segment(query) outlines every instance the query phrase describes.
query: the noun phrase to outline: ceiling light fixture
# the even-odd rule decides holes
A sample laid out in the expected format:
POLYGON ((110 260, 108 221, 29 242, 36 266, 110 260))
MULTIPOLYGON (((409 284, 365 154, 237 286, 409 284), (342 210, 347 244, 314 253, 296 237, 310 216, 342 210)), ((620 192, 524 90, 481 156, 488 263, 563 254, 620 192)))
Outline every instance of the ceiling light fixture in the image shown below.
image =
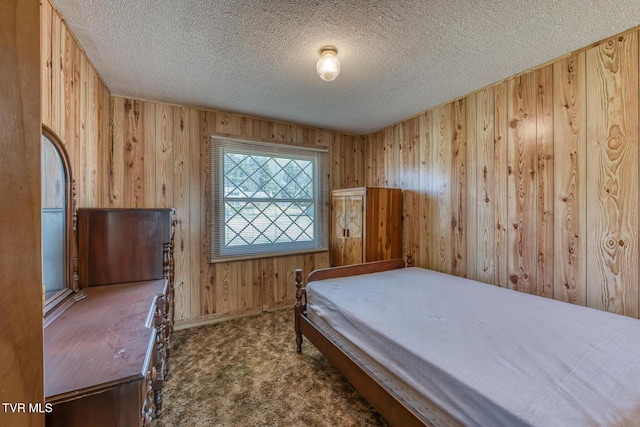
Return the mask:
POLYGON ((318 76, 323 80, 328 81, 332 81, 340 74, 340 63, 337 57, 337 48, 330 46, 324 46, 319 50, 320 57, 317 63, 317 70, 318 76))

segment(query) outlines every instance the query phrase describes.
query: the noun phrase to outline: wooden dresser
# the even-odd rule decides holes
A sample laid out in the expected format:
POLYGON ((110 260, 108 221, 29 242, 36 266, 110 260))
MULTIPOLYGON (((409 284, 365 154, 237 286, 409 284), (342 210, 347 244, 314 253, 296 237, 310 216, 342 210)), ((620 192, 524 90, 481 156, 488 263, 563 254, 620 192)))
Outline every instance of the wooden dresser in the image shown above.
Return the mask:
POLYGON ((76 296, 77 301, 48 323, 44 330, 45 366, 45 401, 52 406, 52 411, 46 415, 47 426, 148 426, 152 419, 160 416, 162 411, 162 389, 167 375, 170 350, 170 336, 173 326, 173 209, 78 209, 79 270, 81 290, 76 296))
POLYGON ((79 208, 78 213, 78 231, 79 279, 81 287, 93 286, 163 278, 163 245, 171 243, 171 227, 172 209, 119 209, 79 208))
POLYGON ((395 188, 362 187, 358 188, 332 190, 331 195, 331 217, 330 248, 331 266, 340 266, 402 257, 402 190, 395 188))

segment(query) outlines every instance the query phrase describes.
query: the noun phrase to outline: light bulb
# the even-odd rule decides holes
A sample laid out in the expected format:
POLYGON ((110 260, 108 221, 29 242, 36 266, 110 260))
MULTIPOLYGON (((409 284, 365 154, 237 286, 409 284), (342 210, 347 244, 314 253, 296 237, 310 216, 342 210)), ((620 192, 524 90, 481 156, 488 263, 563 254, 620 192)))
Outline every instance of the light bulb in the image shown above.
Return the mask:
POLYGON ((320 57, 317 63, 317 70, 318 76, 322 79, 326 81, 332 81, 339 75, 340 71, 340 63, 337 57, 337 48, 330 46, 325 46, 320 49, 320 57))

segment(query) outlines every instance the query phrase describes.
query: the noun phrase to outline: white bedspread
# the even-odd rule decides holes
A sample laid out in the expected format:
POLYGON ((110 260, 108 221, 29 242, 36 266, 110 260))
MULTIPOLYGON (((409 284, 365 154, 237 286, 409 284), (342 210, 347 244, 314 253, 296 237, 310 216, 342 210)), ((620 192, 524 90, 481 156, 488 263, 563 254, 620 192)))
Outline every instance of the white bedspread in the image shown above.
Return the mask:
POLYGON ((420 268, 406 268, 381 273, 312 282, 307 287, 308 311, 335 330, 350 344, 393 372, 400 383, 429 398, 465 425, 490 426, 640 426, 640 320, 542 298, 420 268))

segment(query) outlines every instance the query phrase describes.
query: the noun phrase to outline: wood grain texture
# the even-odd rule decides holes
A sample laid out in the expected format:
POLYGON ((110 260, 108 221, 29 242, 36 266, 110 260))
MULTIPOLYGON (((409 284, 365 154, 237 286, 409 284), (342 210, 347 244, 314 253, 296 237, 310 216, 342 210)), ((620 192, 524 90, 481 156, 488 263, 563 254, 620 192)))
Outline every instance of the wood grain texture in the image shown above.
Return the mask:
POLYGON ((341 266, 401 257, 403 249, 402 244, 402 191, 398 189, 392 189, 376 187, 360 187, 349 189, 336 189, 331 192, 331 214, 330 249, 332 266, 341 266))
POLYGON ((66 141, 65 128, 65 104, 63 67, 64 61, 63 57, 64 43, 64 34, 66 30, 62 20, 58 13, 53 13, 51 23, 51 33, 50 37, 51 53, 51 81, 50 85, 51 101, 51 126, 58 136, 61 141, 66 141))
MULTIPOLYGON (((140 109, 143 118, 141 127, 142 131, 141 135, 143 139, 142 145, 143 149, 142 156, 143 173, 142 174, 143 186, 142 190, 143 206, 157 206, 157 195, 155 183, 157 177, 156 172, 157 166, 155 160, 158 147, 155 141, 156 129, 155 125, 156 109, 156 104, 151 102, 143 101, 139 101, 140 109)), ((115 102, 119 98, 113 98, 115 102)))
POLYGON ((388 260, 376 261, 365 264, 334 267, 329 269, 323 268, 311 272, 307 275, 307 279, 305 282, 309 283, 314 281, 323 280, 334 278, 349 277, 363 274, 394 270, 398 269, 405 268, 405 262, 400 259, 392 259, 388 260))
MULTIPOLYGON (((417 205, 411 200, 404 207, 405 218, 420 217, 419 244, 410 246, 418 265, 469 277, 476 266, 477 280, 638 318, 639 275, 638 154, 639 92, 638 85, 638 30, 615 37, 537 69, 526 72, 458 100, 434 108, 418 116, 419 154, 418 193, 423 197, 417 205), (467 245, 465 269, 459 267, 461 248, 467 245), (461 134, 466 134, 466 159, 460 154, 461 134), (464 218, 466 233, 455 228, 464 218)), ((405 191, 413 189, 409 170, 411 162, 407 153, 402 153, 402 162, 397 163, 387 151, 407 147, 407 119, 365 137, 366 185, 382 185, 401 176, 405 191)), ((404 236, 410 236, 414 220, 405 224, 404 236)))
POLYGON ((537 231, 537 270, 536 274, 537 282, 537 295, 553 298, 554 262, 553 252, 554 248, 554 225, 553 218, 554 210, 553 198, 554 166, 553 149, 554 145, 553 106, 553 66, 549 65, 536 71, 537 88, 536 101, 536 133, 537 167, 536 171, 537 199, 537 217, 536 221, 537 231))
POLYGON ((384 187, 388 179, 385 174, 385 164, 387 147, 385 144, 385 137, 383 132, 378 132, 372 136, 370 140, 367 144, 371 144, 371 148, 367 146, 368 151, 371 155, 367 163, 368 165, 368 176, 369 178, 367 182, 369 186, 384 187))
POLYGON ((235 295, 236 286, 237 282, 233 283, 234 278, 232 277, 234 266, 238 262, 225 262, 223 263, 217 263, 215 272, 216 272, 214 281, 216 288, 216 301, 215 312, 218 313, 230 312, 237 309, 237 303, 234 293, 235 295))
POLYGON ((395 159, 395 151, 399 149, 397 143, 397 123, 383 130, 381 134, 382 136, 382 142, 384 149, 380 164, 382 173, 379 181, 382 187, 389 187, 394 185, 396 181, 396 175, 399 171, 395 166, 394 157, 395 159))
POLYGON ((96 74, 85 56, 81 54, 80 80, 80 109, 78 118, 80 122, 79 147, 79 165, 75 170, 80 173, 76 179, 77 183, 78 193, 83 195, 82 205, 89 207, 97 206, 99 157, 98 140, 98 113, 97 105, 99 88, 94 85, 96 74))
MULTIPOLYGON (((638 317, 638 152, 638 63, 637 30, 598 44, 581 53, 555 61, 549 69, 530 71, 362 137, 224 112, 208 111, 112 96, 48 0, 43 2, 42 25, 42 121, 63 141, 76 170, 79 206, 172 206, 179 201, 184 208, 176 214, 182 222, 184 292, 178 320, 217 318, 235 313, 218 311, 217 278, 223 275, 208 263, 208 136, 213 133, 329 149, 330 169, 326 179, 332 189, 359 186, 401 186, 407 193, 403 210, 406 221, 404 254, 411 252, 417 265, 451 272, 460 247, 466 275, 500 286, 516 288, 627 315, 638 317), (458 123, 466 137, 465 161, 453 148, 459 146, 458 123), (125 103, 139 106, 129 123, 125 103), (464 235, 451 224, 461 217, 464 222, 464 235), (517 88, 524 80, 525 98, 518 99, 517 88), (176 117, 185 117, 181 130, 176 117), (185 163, 176 165, 175 153, 185 163), (512 225, 522 222, 519 232, 512 225), (462 104, 465 112, 455 113, 462 104)), ((278 269, 287 267, 275 258, 249 261, 254 308, 280 301, 278 269)), ((250 300, 247 288, 237 288, 237 315, 250 300)), ((328 251, 313 256, 316 267, 329 266, 328 251)))
POLYGON ((144 156, 146 141, 143 136, 145 127, 144 118, 140 116, 144 113, 142 103, 136 100, 125 100, 122 122, 123 126, 118 128, 119 131, 123 131, 124 157, 123 161, 124 165, 123 169, 124 193, 126 197, 124 204, 131 207, 140 207, 145 205, 144 201, 143 188, 145 187, 144 174, 144 156))
POLYGON ((427 268, 430 264, 432 201, 432 182, 430 141, 431 133, 431 113, 429 111, 419 116, 418 122, 419 142, 419 163, 417 167, 419 168, 419 179, 418 186, 419 201, 418 205, 419 213, 419 227, 416 231, 419 235, 419 245, 417 251, 413 253, 414 265, 427 268))
POLYGON ((390 152, 392 153, 391 168, 393 172, 391 181, 387 182, 387 187, 402 188, 404 176, 404 163, 403 163, 405 147, 402 140, 402 127, 400 122, 397 125, 393 127, 393 141, 394 139, 393 147, 390 147, 390 152))
MULTIPOLYGON (((79 206, 128 207, 177 207, 176 250, 176 308, 177 320, 219 318, 230 310, 243 313, 262 308, 264 295, 269 292, 263 287, 280 286, 269 290, 281 304, 280 294, 287 296, 286 284, 275 277, 277 259, 265 260, 265 276, 259 280, 253 260, 242 262, 232 269, 241 280, 226 290, 227 300, 218 301, 218 292, 225 290, 216 280, 227 273, 208 263, 209 236, 207 226, 210 215, 208 208, 209 174, 209 135, 224 132, 233 136, 329 149, 330 161, 338 165, 325 176, 330 185, 349 186, 364 183, 364 141, 357 136, 228 113, 173 106, 160 103, 112 96, 85 56, 56 10, 46 1, 51 18, 43 12, 43 19, 51 20, 50 27, 42 36, 42 46, 51 46, 51 64, 46 63, 46 50, 40 56, 43 69, 50 66, 51 74, 43 76, 42 111, 51 110, 50 128, 65 144, 74 167, 74 175, 79 177, 79 206)), ((329 266, 328 254, 314 254, 314 262, 318 267, 329 266)))
MULTIPOLYGON (((365 194, 350 194, 336 198, 336 204, 339 204, 338 199, 343 198, 344 225, 343 229, 345 233, 344 238, 344 250, 342 260, 337 265, 352 264, 364 262, 366 258, 366 252, 364 244, 366 233, 365 228, 367 225, 364 207, 366 203, 365 194)), ((332 201, 334 198, 334 193, 332 193, 332 201)))
MULTIPOLYGON (((0 333, 0 402, 44 402, 43 365, 43 333, 42 329, 43 295, 41 271, 40 154, 41 125, 40 18, 39 2, 35 0, 8 1, 2 0, 0 4, 0 45, 3 49, 0 64, 0 105, 2 109, 0 116, 0 139, 4 153, 0 158, 2 181, 0 188, 0 237, 3 247, 0 263, 3 273, 0 283, 0 309, 3 315, 3 326, 0 333)), ((15 413, 0 411, 0 425, 21 427, 44 425, 44 416, 40 413, 15 413)))
MULTIPOLYGON (((188 299, 189 309, 183 309, 183 318, 187 318, 202 315, 201 305, 202 297, 202 285, 201 280, 202 274, 201 265, 207 254, 201 250, 204 237, 203 216, 201 207, 204 199, 201 184, 203 179, 204 159, 201 146, 202 138, 200 119, 201 111, 194 109, 189 109, 189 147, 190 153, 188 157, 189 167, 189 172, 187 181, 189 194, 189 205, 185 208, 189 214, 187 218, 188 226, 185 231, 187 244, 185 256, 189 263, 185 271, 184 300, 188 299)), ((254 298, 254 302, 260 306, 261 302, 254 298)))
POLYGON ((254 281, 259 288, 260 292, 260 296, 259 300, 256 300, 256 304, 260 303, 260 308, 267 306, 276 300, 274 289, 275 271, 274 258, 265 258, 261 259, 253 260, 254 265, 253 269, 254 273, 254 281))
MULTIPOLYGON (((174 127, 174 107, 164 104, 159 104, 156 106, 155 129, 155 143, 157 147, 155 160, 156 168, 156 180, 154 184, 156 192, 156 204, 160 207, 172 207, 174 202, 173 191, 174 167, 173 163, 174 149, 173 145, 174 127)), ((178 213, 180 218, 182 213, 178 213)))
MULTIPOLYGON (((208 264, 210 236, 208 228, 210 179, 209 136, 222 131, 240 132, 234 136, 267 141, 276 140, 290 144, 318 147, 329 142, 331 164, 337 164, 326 177, 328 183, 362 182, 364 170, 352 170, 352 166, 363 165, 356 160, 343 167, 343 160, 361 151, 362 143, 359 138, 326 131, 285 124, 274 124, 268 121, 231 114, 214 112, 118 97, 113 97, 114 113, 112 146, 115 152, 106 159, 104 167, 116 175, 109 178, 117 190, 119 181, 126 182, 124 171, 140 165, 135 173, 129 175, 142 184, 140 188, 130 184, 121 191, 124 203, 176 207, 175 261, 176 265, 176 314, 179 322, 197 318, 200 323, 208 316, 216 319, 225 314, 249 313, 261 308, 291 302, 293 297, 279 270, 292 267, 292 263, 274 258, 268 269, 269 262, 261 263, 254 260, 236 261, 222 265, 208 264), (127 157, 127 146, 118 142, 122 134, 132 133, 135 127, 135 140, 143 157, 127 157), (121 116, 137 118, 137 126, 126 125, 121 116), (125 112, 128 103, 139 108, 138 114, 125 112), (339 180, 333 180, 330 175, 338 173, 339 180)), ((322 262, 329 265, 326 256, 322 262)))
POLYGON ((115 208, 120 207, 126 207, 125 201, 125 197, 122 193, 124 190, 124 168, 125 164, 124 159, 124 136, 125 104, 125 99, 114 99, 111 105, 111 113, 112 139, 109 141, 106 162, 108 174, 108 192, 109 207, 115 208))
POLYGON ((49 35, 41 38, 41 83, 41 119, 43 124, 50 128, 53 128, 52 121, 52 87, 51 83, 52 79, 52 42, 53 8, 48 1, 42 1, 40 17, 41 21, 40 26, 42 35, 49 35))
MULTIPOLYGON (((198 314, 204 316, 208 316, 216 313, 216 301, 217 297, 215 283, 215 264, 209 264, 208 260, 210 255, 209 251, 211 238, 210 230, 208 225, 211 213, 210 208, 210 188, 211 182, 209 178, 211 173, 210 148, 211 140, 209 136, 215 132, 215 114, 210 112, 200 112, 201 129, 200 140, 200 163, 201 171, 199 185, 200 198, 201 202, 199 207, 200 215, 200 232, 202 237, 199 248, 197 250, 201 255, 199 274, 195 274, 197 271, 192 271, 191 282, 198 283, 200 298, 199 310, 198 314)), ((193 312, 191 317, 194 317, 193 312)))
POLYGON ((74 304, 65 312, 65 316, 57 319, 45 328, 44 339, 47 354, 44 360, 46 371, 46 383, 45 394, 51 403, 58 403, 89 395, 107 387, 105 385, 125 384, 131 381, 140 381, 144 378, 146 355, 153 332, 153 328, 146 327, 147 317, 157 295, 162 293, 166 285, 165 279, 160 279, 85 288, 87 297, 82 304, 74 304), (114 355, 121 356, 124 352, 124 356, 114 361, 114 355))
POLYGON ((189 231, 191 226, 190 217, 190 149, 191 143, 189 139, 191 135, 190 110, 182 107, 172 107, 174 125, 172 130, 173 164, 172 187, 173 200, 172 206, 181 213, 175 226, 174 258, 175 266, 175 298, 177 309, 176 316, 181 319, 190 317, 192 312, 191 305, 191 293, 188 287, 190 260, 189 261, 191 243, 189 239, 189 231))
MULTIPOLYGON (((109 188, 109 172, 110 174, 109 164, 105 159, 109 159, 110 149, 110 144, 112 136, 111 109, 112 104, 111 95, 106 86, 99 84, 97 77, 94 81, 94 86, 99 88, 99 97, 97 105, 98 125, 98 130, 97 141, 99 149, 99 156, 98 173, 100 186, 97 197, 98 201, 98 206, 109 206, 110 201, 109 198, 110 193, 109 188)), ((82 205, 82 195, 79 195, 79 205, 82 205)))
POLYGON ((467 122, 466 99, 461 99, 452 103, 453 109, 451 140, 451 199, 451 274, 462 277, 467 277, 467 229, 468 225, 467 218, 469 210, 467 204, 468 191, 467 172, 467 122))
MULTIPOLYGON (((470 175, 475 179, 476 191, 476 214, 477 220, 475 252, 477 269, 476 280, 491 284, 496 283, 496 271, 495 267, 496 259, 496 208, 495 203, 496 187, 495 183, 496 175, 495 165, 494 94, 493 89, 487 89, 476 94, 476 129, 475 138, 476 144, 471 143, 470 146, 475 146, 475 173, 470 175)), ((475 206, 471 204, 471 209, 475 206)))
POLYGON ((79 129, 80 125, 79 114, 79 101, 80 97, 79 78, 79 60, 81 52, 71 33, 65 26, 64 76, 65 107, 67 120, 65 121, 66 133, 68 142, 67 147, 68 151, 74 153, 70 159, 72 170, 79 170, 80 165, 79 144, 79 129))
POLYGON ((586 251, 587 247, 586 200, 586 177, 588 172, 586 165, 586 83, 585 54, 581 53, 553 63, 554 97, 554 122, 554 232, 554 299, 581 305, 586 305, 586 251))
MULTIPOLYGON (((340 175, 340 171, 344 168, 346 163, 344 158, 334 157, 330 164, 330 171, 329 173, 331 178, 330 187, 333 188, 339 188, 340 183, 337 181, 340 175)), ((335 152, 339 150, 340 144, 340 140, 333 139, 329 142, 331 151, 335 152)))
POLYGON ((401 187, 403 190, 403 210, 402 215, 403 227, 403 247, 402 254, 411 254, 416 257, 419 252, 420 228, 419 201, 420 203, 419 182, 420 160, 419 139, 420 135, 419 128, 419 116, 405 121, 401 125, 402 163, 402 178, 401 187))
POLYGON ((462 201, 461 208, 460 218, 464 218, 465 226, 465 236, 466 250, 464 255, 466 267, 466 275, 465 277, 476 280, 478 276, 477 249, 479 236, 478 225, 478 193, 476 184, 477 180, 477 168, 476 153, 479 147, 475 142, 477 133, 477 103, 477 94, 473 94, 465 98, 465 123, 464 128, 466 157, 464 182, 466 195, 462 201))
POLYGON ((431 123, 432 128, 431 139, 432 192, 433 199, 431 216, 432 224, 432 247, 430 268, 445 273, 451 273, 453 261, 452 256, 452 230, 451 226, 452 210, 452 177, 451 173, 452 167, 452 129, 453 105, 450 103, 432 110, 431 123))
POLYGON ((371 134, 363 137, 364 149, 364 166, 365 164, 364 172, 365 172, 364 176, 365 182, 372 186, 375 180, 374 179, 373 172, 374 168, 373 164, 374 160, 374 156, 378 151, 377 147, 374 146, 375 134, 371 134))
POLYGON ((508 226, 507 230, 508 248, 508 264, 510 288, 534 294, 538 293, 537 271, 536 210, 536 179, 537 175, 536 154, 536 77, 534 73, 529 73, 507 81, 508 147, 508 180, 507 184, 508 212, 508 226))
POLYGON ((638 60, 638 33, 632 33, 609 41, 586 51, 587 81, 587 131, 588 135, 587 170, 588 247, 587 252, 587 305, 593 307, 634 317, 638 316, 638 60))
POLYGON ((292 255, 277 258, 277 265, 278 273, 276 277, 278 284, 280 299, 272 306, 291 306, 290 302, 295 300, 295 287, 290 285, 295 282, 295 269, 300 267, 298 266, 304 266, 303 255, 299 255, 292 255))
POLYGON ((364 139, 360 136, 340 135, 339 157, 347 159, 345 163, 349 166, 340 170, 340 186, 330 188, 347 188, 364 186, 364 139))
POLYGON ((332 266, 341 265, 344 263, 344 255, 346 251, 346 207, 347 209, 346 197, 332 197, 331 201, 330 228, 330 246, 331 264, 332 266))
POLYGON ((494 88, 494 102, 495 114, 494 118, 495 134, 494 144, 495 190, 495 227, 496 231, 495 240, 495 261, 496 279, 494 283, 501 287, 509 287, 508 266, 508 224, 508 178, 509 174, 508 167, 508 118, 507 97, 508 91, 507 82, 503 82, 494 88))

